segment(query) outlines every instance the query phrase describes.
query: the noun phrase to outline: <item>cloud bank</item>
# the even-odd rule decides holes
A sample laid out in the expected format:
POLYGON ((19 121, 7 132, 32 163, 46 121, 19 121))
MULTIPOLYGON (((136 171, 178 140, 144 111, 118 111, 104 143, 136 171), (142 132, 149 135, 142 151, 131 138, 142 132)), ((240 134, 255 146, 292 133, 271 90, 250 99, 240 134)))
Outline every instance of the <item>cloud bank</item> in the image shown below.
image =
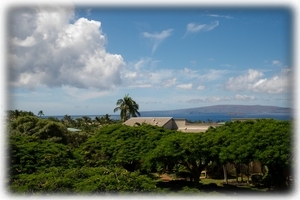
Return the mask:
POLYGON ((292 78, 291 69, 288 68, 284 68, 279 74, 269 78, 263 78, 264 74, 263 73, 256 70, 250 69, 248 70, 247 74, 236 77, 232 77, 225 83, 224 88, 228 90, 235 91, 250 91, 255 92, 272 94, 287 93, 291 92, 292 80, 292 78))
POLYGON ((8 15, 9 39, 8 63, 10 86, 19 87, 24 87, 32 89, 40 86, 55 87, 69 86, 79 88, 95 88, 100 90, 104 90, 112 88, 121 83, 120 70, 126 65, 121 55, 107 53, 105 47, 107 40, 101 29, 101 22, 84 18, 74 19, 74 7, 45 6, 43 7, 27 7, 16 9, 12 9, 8 15))

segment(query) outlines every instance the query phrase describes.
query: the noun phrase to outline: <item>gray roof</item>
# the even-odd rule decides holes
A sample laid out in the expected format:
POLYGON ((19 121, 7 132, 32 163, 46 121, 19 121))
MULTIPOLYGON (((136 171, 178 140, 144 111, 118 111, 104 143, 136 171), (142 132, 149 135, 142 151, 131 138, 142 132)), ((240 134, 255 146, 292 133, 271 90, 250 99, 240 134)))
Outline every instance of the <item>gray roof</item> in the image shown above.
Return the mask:
POLYGON ((162 127, 166 124, 171 120, 172 120, 172 117, 132 117, 122 124, 133 126, 138 123, 138 124, 142 124, 144 123, 152 125, 156 125, 160 127, 162 127))

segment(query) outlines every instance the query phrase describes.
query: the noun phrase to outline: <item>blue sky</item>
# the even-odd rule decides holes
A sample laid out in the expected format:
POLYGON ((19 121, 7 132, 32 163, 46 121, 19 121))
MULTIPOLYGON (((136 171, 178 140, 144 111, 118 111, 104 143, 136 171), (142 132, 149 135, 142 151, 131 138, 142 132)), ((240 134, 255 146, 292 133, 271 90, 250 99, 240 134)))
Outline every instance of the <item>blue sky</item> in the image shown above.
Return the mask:
POLYGON ((8 66, 8 109, 30 110, 36 114, 42 109, 45 115, 93 115, 112 114, 118 99, 128 94, 140 105, 140 111, 166 110, 228 104, 251 105, 270 105, 286 107, 293 107, 293 53, 292 49, 293 19, 292 10, 282 7, 276 9, 269 7, 260 8, 198 7, 172 7, 150 8, 136 7, 123 9, 110 7, 73 5, 66 7, 57 5, 49 7, 41 6, 18 7, 9 11, 7 16, 8 36, 7 62, 8 66))

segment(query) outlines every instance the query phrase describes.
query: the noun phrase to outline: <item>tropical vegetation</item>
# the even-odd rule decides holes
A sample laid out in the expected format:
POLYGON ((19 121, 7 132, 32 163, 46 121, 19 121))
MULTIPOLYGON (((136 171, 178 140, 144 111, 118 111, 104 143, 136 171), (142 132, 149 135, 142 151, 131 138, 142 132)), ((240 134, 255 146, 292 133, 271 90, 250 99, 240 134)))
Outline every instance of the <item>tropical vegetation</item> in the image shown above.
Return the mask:
POLYGON ((8 111, 7 130, 7 189, 14 194, 121 194, 125 193, 136 194, 155 194, 176 193, 181 194, 192 193, 207 194, 207 186, 201 172, 207 171, 207 177, 216 180, 223 179, 221 186, 211 182, 208 190, 214 194, 233 194, 238 191, 237 184, 247 185, 257 189, 264 188, 270 192, 289 191, 293 189, 294 171, 293 126, 292 121, 282 121, 270 119, 261 119, 253 121, 238 122, 227 122, 222 126, 212 127, 203 133, 186 133, 173 130, 168 130, 161 127, 144 124, 132 127, 124 125, 119 121, 111 120, 108 114, 93 120, 88 117, 84 117, 75 120, 67 115, 61 120, 54 118, 43 118, 35 116, 32 112, 20 111, 8 111), (261 164, 261 172, 254 175, 251 171, 250 164, 255 162, 261 164), (165 174, 172 178, 167 182, 160 179, 165 174), (79 133, 68 130, 69 126, 80 129, 79 133), (230 171, 225 167, 229 164, 236 166, 230 171), (237 179, 232 184, 232 177, 237 179))

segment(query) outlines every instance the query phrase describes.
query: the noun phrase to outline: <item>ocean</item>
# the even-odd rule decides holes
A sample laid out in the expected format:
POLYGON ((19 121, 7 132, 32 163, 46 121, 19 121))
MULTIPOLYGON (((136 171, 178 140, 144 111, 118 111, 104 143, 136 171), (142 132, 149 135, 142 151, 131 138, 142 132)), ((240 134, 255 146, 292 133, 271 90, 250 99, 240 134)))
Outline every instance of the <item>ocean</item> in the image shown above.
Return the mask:
MULTIPOLYGON (((232 118, 269 118, 279 120, 291 120, 293 119, 293 115, 289 113, 277 113, 257 114, 249 114, 235 115, 206 113, 202 114, 165 114, 161 113, 154 116, 152 115, 154 114, 145 113, 141 112, 141 117, 172 117, 175 119, 186 119, 190 121, 196 121, 200 120, 205 122, 210 121, 215 122, 220 121, 222 122, 231 121, 232 118)), ((95 119, 96 116, 100 117, 105 115, 71 115, 69 116, 73 119, 80 118, 84 116, 90 117, 91 119, 95 119)), ((43 116, 42 118, 54 117, 60 120, 64 118, 64 116, 60 115, 56 116, 43 116)), ((115 120, 119 120, 120 119, 120 115, 110 115, 110 118, 115 120)))

